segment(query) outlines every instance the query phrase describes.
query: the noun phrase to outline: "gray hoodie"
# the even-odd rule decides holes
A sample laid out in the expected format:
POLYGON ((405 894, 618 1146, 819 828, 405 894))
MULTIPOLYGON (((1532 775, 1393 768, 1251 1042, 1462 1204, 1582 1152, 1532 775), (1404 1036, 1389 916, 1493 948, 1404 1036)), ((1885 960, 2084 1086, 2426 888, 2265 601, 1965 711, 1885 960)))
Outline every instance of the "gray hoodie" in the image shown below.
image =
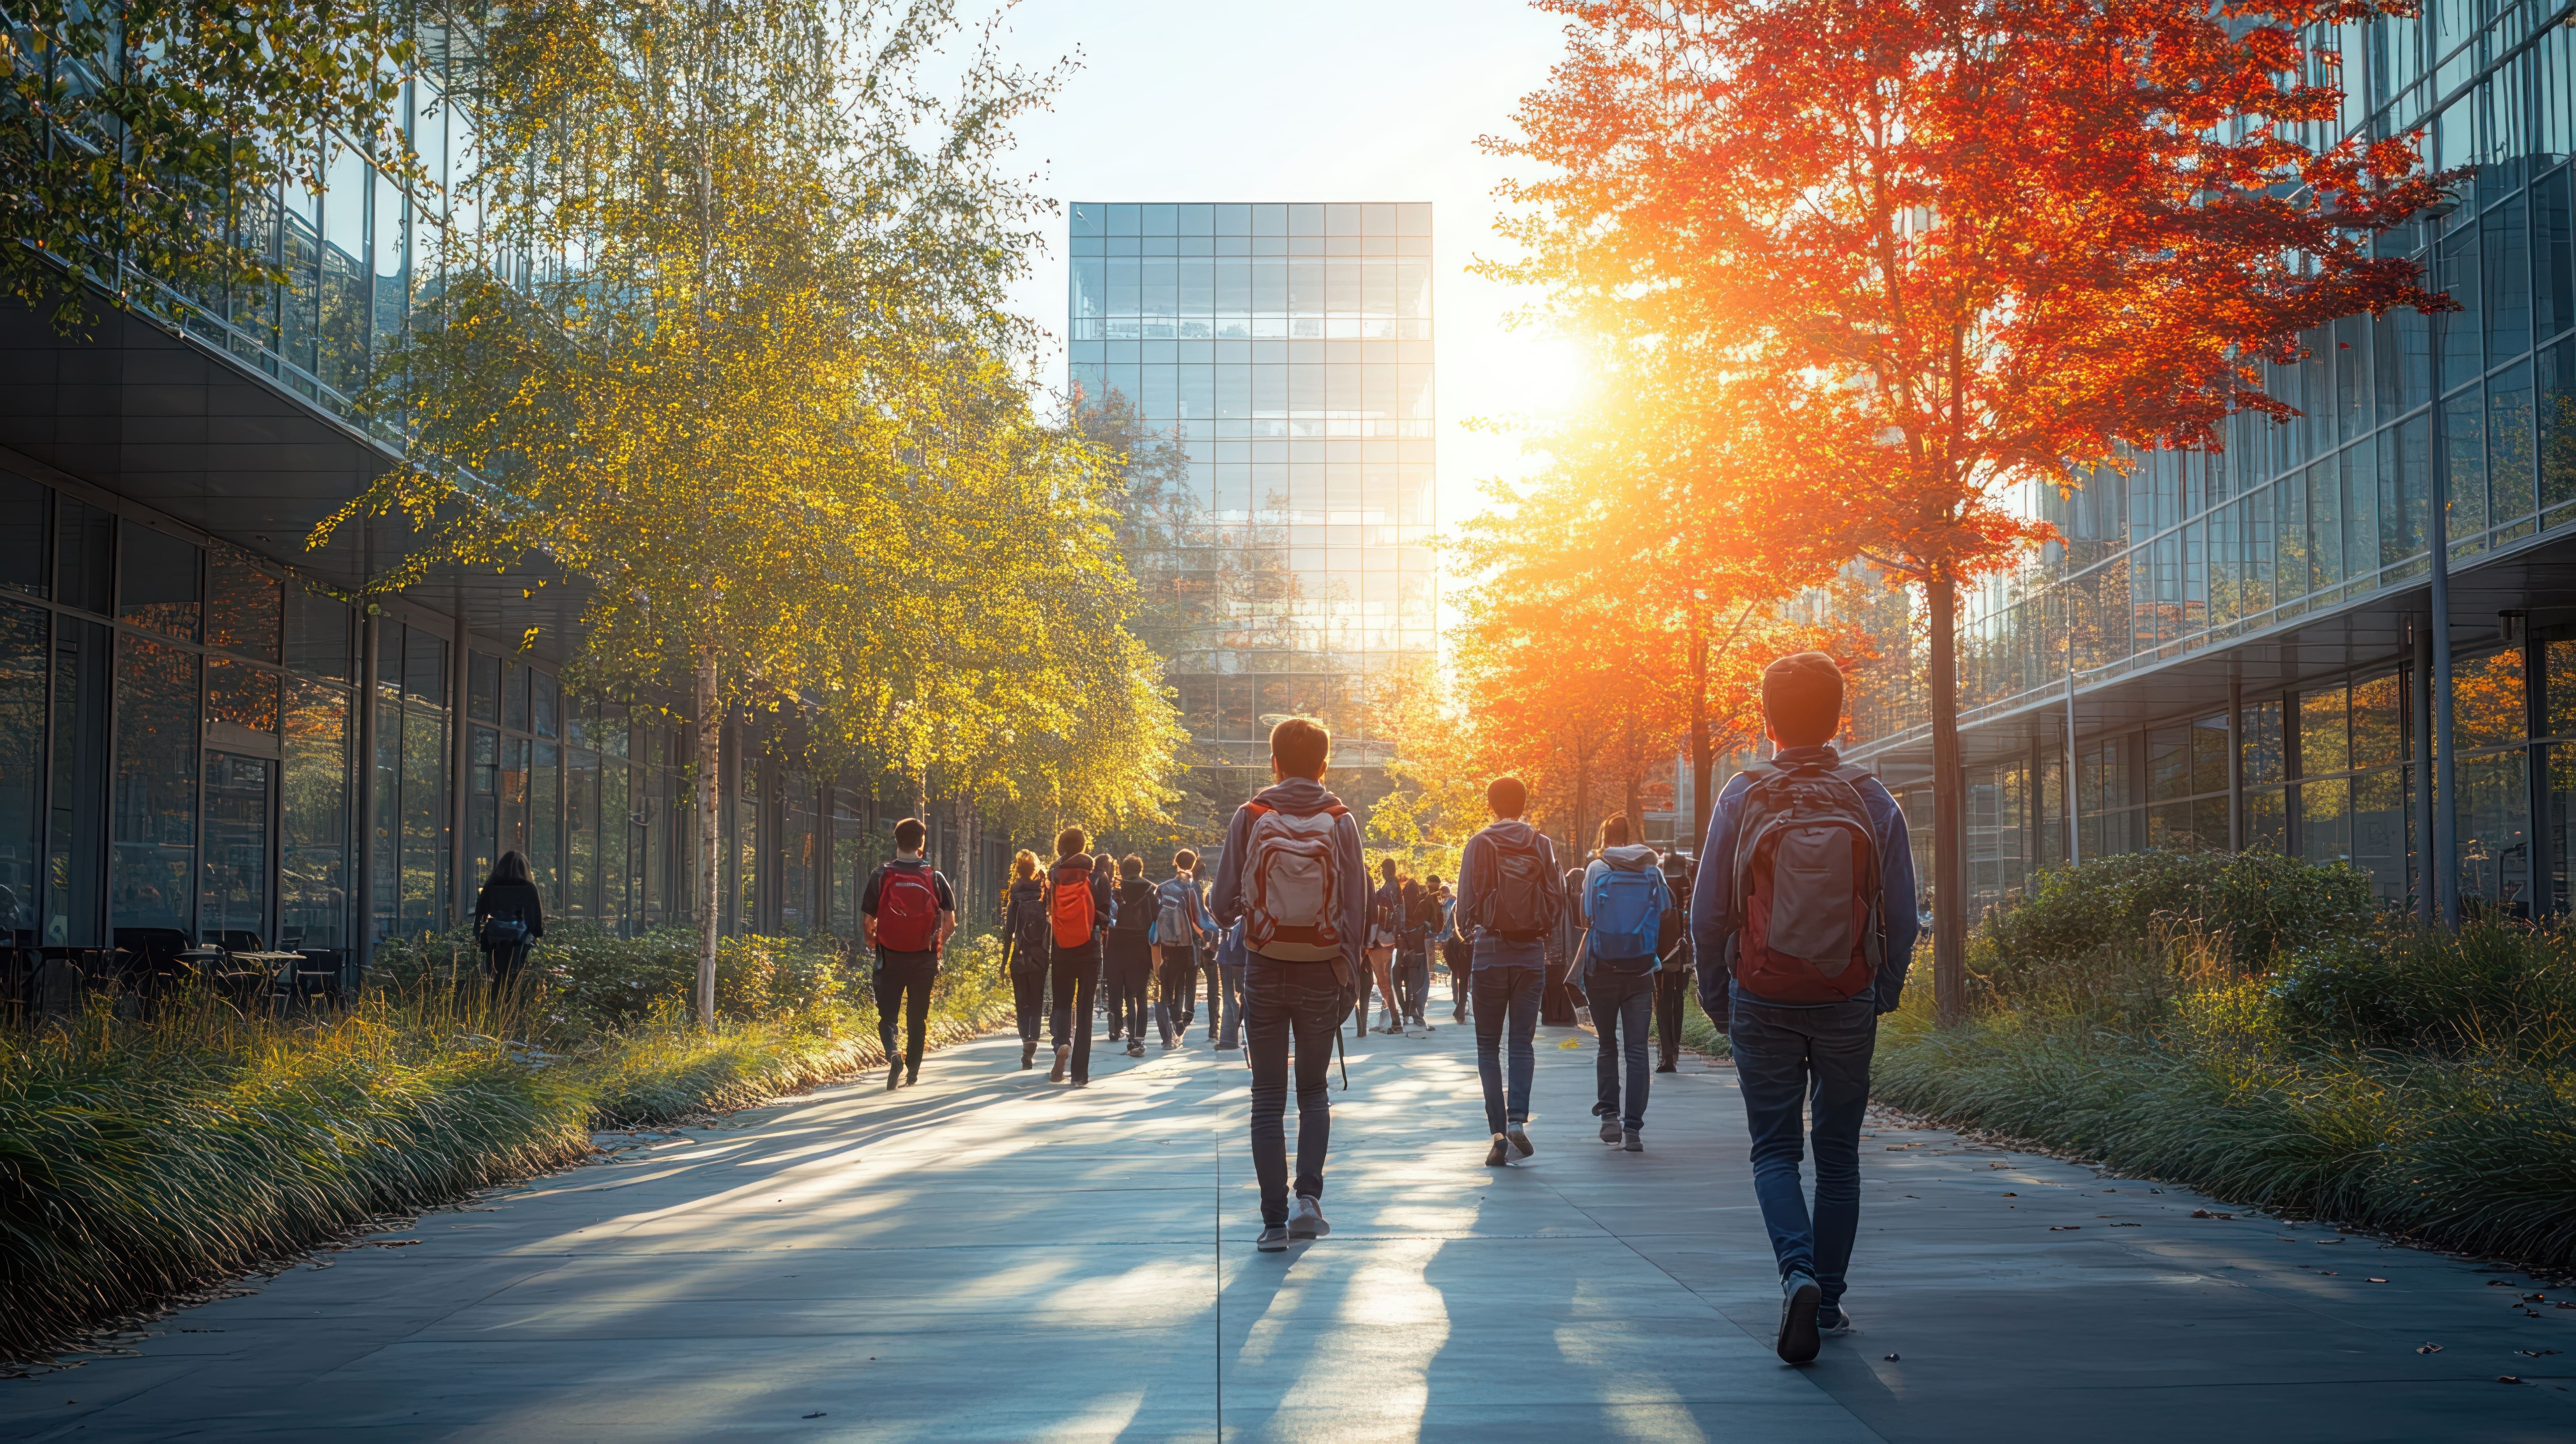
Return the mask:
POLYGON ((1541 860, 1543 873, 1552 891, 1562 889, 1550 839, 1519 818, 1498 819, 1471 837, 1462 849, 1454 913, 1457 926, 1472 940, 1471 971, 1500 966, 1544 967, 1547 947, 1544 939, 1508 939, 1487 931, 1480 916, 1478 890, 1491 871, 1490 853, 1500 844, 1523 850, 1535 848, 1541 860))
MULTIPOLYGON (((1345 940, 1346 982, 1359 976, 1364 964, 1365 930, 1370 891, 1356 819, 1346 812, 1337 822, 1333 835, 1340 875, 1338 897, 1345 918, 1339 931, 1345 940)), ((1231 818, 1207 902, 1219 925, 1231 929, 1246 910, 1241 869, 1247 849, 1252 816, 1248 806, 1238 808, 1231 818)), ((1317 780, 1291 777, 1259 793, 1254 800, 1289 815, 1306 816, 1339 804, 1338 799, 1317 780)))

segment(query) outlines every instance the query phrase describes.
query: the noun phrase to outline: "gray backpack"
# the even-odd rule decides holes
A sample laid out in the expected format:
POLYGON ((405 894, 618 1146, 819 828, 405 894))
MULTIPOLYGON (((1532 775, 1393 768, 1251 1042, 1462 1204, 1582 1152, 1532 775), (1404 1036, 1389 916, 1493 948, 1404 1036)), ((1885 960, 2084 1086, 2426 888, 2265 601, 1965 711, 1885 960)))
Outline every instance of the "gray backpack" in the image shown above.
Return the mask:
POLYGON ((1791 1004, 1827 1004, 1853 998, 1873 985, 1881 956, 1881 864, 1876 834, 1859 783, 1870 775, 1861 768, 1808 762, 1784 768, 1772 763, 1757 764, 1738 813, 1732 885, 1733 915, 1738 921, 1732 958, 1735 979, 1756 999, 1791 1004))

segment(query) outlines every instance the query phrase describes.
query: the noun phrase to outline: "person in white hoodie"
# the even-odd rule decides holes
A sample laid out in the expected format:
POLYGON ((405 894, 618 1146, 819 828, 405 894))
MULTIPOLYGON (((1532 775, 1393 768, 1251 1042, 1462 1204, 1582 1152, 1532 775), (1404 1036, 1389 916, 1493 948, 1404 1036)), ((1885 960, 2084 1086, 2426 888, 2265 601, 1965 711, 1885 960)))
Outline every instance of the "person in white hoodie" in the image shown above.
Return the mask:
POLYGON ((1611 815, 1599 828, 1599 853, 1586 867, 1581 888, 1584 964, 1579 976, 1598 1033, 1596 1114, 1603 1143, 1642 1153, 1641 1133, 1651 1077, 1649 1042, 1656 973, 1661 965, 1657 946, 1662 917, 1673 905, 1653 847, 1633 841, 1630 821, 1624 813, 1611 815))

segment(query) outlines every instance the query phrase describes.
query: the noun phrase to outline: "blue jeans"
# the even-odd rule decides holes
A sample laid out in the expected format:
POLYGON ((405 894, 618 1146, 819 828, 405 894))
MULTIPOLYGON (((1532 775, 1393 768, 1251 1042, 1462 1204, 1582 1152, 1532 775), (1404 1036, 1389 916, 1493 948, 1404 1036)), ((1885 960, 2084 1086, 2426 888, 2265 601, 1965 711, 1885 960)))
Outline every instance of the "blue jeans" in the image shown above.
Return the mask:
POLYGON ((1285 1140, 1284 1118, 1293 1056, 1298 1122, 1294 1191, 1320 1199, 1330 1134, 1328 1072, 1334 1052, 1341 997, 1334 967, 1328 962, 1289 963, 1256 958, 1246 970, 1244 999, 1251 1071, 1250 1138, 1264 1223, 1282 1225, 1288 1219, 1291 1182, 1285 1140))
POLYGON ((1846 1272, 1856 1233, 1859 1201, 1858 1136, 1864 1119, 1876 1029, 1874 1005, 1863 1001, 1816 1008, 1777 1008, 1737 999, 1732 1004, 1728 1036, 1748 1119, 1756 1193, 1782 1276, 1801 1270, 1818 1280, 1825 1305, 1836 1305, 1846 1289, 1846 1272), (1811 1104, 1816 1166, 1812 1222, 1802 1187, 1802 1106, 1811 1104))
POLYGON ((1583 983, 1598 1033, 1596 1064, 1598 1116, 1616 1118, 1625 1130, 1640 1131, 1650 1089, 1649 1028, 1657 974, 1650 972, 1625 972, 1598 962, 1590 967, 1583 983), (1624 1101, 1620 1075, 1623 1061, 1625 1072, 1624 1101))
POLYGON ((1533 1040, 1545 978, 1545 967, 1526 965, 1488 965, 1474 969, 1470 981, 1473 1017, 1477 1035, 1477 1055, 1489 1133, 1504 1133, 1508 1124, 1526 1123, 1535 1059, 1533 1040), (1507 1023, 1510 1036, 1508 1096, 1502 1058, 1502 1040, 1507 1023))
POLYGON ((1211 992, 1211 1032, 1219 1048, 1230 1049, 1238 1046, 1243 1005, 1244 967, 1223 965, 1211 961, 1206 966, 1211 992), (1216 1019, 1221 1012, 1222 1032, 1217 1032, 1216 1019))

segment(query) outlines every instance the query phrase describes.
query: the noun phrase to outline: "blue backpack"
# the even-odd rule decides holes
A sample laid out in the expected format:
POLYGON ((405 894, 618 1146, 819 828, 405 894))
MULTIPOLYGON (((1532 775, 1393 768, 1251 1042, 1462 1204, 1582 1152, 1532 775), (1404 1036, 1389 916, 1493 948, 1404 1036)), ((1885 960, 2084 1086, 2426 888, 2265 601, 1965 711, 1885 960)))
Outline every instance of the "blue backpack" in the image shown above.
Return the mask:
POLYGON ((1656 957, 1661 919, 1670 905, 1670 896, 1660 871, 1652 868, 1631 869, 1606 865, 1586 892, 1586 914, 1590 933, 1589 954, 1596 961, 1627 960, 1651 961, 1656 957))

